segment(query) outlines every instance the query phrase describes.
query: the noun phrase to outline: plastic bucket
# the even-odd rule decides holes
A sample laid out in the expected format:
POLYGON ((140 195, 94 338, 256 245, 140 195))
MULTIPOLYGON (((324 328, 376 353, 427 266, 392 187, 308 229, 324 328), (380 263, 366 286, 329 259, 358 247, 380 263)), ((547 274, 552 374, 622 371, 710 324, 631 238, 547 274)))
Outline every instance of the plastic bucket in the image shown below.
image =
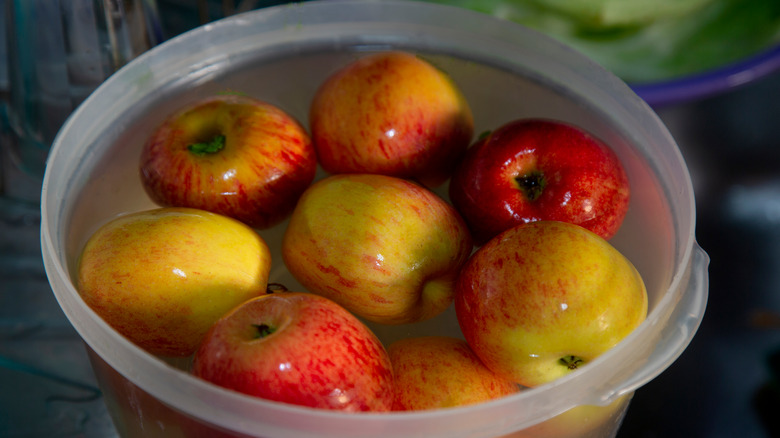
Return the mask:
MULTIPOLYGON (((460 9, 417 2, 335 0, 279 6, 243 14, 203 26, 154 48, 113 75, 76 110, 56 137, 48 163, 42 193, 42 249, 47 274, 60 305, 85 342, 115 424, 122 436, 213 436, 220 430, 228 436, 294 437, 407 437, 564 436, 614 436, 633 392, 667 368, 684 351, 702 320, 707 297, 707 256, 696 244, 694 195, 688 170, 675 142, 653 111, 621 81, 573 50, 515 24, 460 9), (154 207, 142 189, 136 164, 144 138, 164 116, 187 101, 222 91, 241 91, 283 107, 307 126, 308 105, 315 90, 326 76, 365 51, 392 49, 414 51, 449 73, 464 92, 474 111, 476 132, 493 129, 511 119, 529 116, 548 117, 575 123, 593 132, 614 147, 626 167, 632 187, 631 208, 621 229, 611 242, 637 266, 647 285, 650 305, 648 319, 620 344, 585 367, 557 381, 498 400, 473 406, 422 412, 379 414, 341 414, 265 401, 218 388, 186 373, 187 361, 167 361, 144 352, 114 331, 82 301, 73 284, 75 264, 84 242, 97 227, 118 214, 154 207)), ((452 311, 425 324, 391 330, 375 329, 384 340, 411 333, 459 335, 452 311)), ((277 249, 284 224, 262 233, 271 247, 277 249)), ((271 280, 292 284, 278 256, 271 280)))

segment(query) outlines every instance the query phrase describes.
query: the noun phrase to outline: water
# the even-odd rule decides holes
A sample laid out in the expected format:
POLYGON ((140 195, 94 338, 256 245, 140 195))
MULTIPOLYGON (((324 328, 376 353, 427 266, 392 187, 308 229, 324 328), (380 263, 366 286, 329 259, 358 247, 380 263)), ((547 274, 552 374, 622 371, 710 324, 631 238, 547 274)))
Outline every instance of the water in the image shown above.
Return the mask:
MULTIPOLYGON (((113 126, 105 127, 107 141, 97 165, 91 168, 83 190, 75 198, 71 214, 67 250, 71 273, 83 244, 97 227, 119 214, 155 207, 146 194, 140 182, 138 166, 140 152, 146 137, 169 113, 186 103, 217 93, 241 92, 279 106, 307 126, 309 103, 320 83, 334 71, 362 54, 354 51, 319 51, 288 57, 268 57, 261 59, 233 59, 237 65, 193 75, 164 89, 141 108, 134 109, 132 116, 120 115, 113 126)), ((505 70, 449 56, 422 54, 425 58, 450 75, 470 102, 475 119, 475 133, 493 129, 510 120, 525 117, 553 118, 577 124, 608 140, 624 162, 631 178, 633 194, 632 204, 623 226, 612 242, 637 266, 647 283, 652 307, 665 290, 674 261, 674 242, 656 238, 660 235, 673 236, 670 211, 646 162, 628 146, 626 133, 615 132, 597 111, 549 88, 547 84, 537 83, 505 70)), ((431 320, 413 325, 395 326, 370 325, 384 342, 412 335, 460 335, 452 306, 447 312, 431 320)), ((275 256, 270 281, 283 283, 291 289, 301 288, 284 267, 279 250, 285 223, 261 232, 275 256)), ((446 199, 446 185, 436 189, 446 199)))

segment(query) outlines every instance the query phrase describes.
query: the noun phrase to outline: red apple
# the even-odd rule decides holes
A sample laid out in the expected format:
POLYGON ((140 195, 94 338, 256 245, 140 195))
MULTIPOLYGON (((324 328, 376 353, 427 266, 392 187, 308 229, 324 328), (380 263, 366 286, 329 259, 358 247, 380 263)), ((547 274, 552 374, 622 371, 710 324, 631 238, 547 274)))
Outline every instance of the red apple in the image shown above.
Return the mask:
POLYGON ((310 109, 310 128, 321 165, 329 173, 375 173, 418 180, 429 186, 436 186, 448 179, 455 164, 470 143, 473 133, 473 121, 470 108, 457 86, 448 75, 421 58, 409 53, 390 51, 364 56, 328 78, 317 91, 310 109))
POLYGON ((502 233, 477 250, 462 269, 456 283, 455 308, 458 323, 468 344, 487 367, 505 378, 530 387, 550 382, 587 364, 617 344, 645 320, 648 304, 645 286, 640 275, 631 262, 605 240, 584 228, 570 223, 550 221, 537 221, 519 225, 502 233))
POLYGON ((433 192, 420 185, 404 179, 374 174, 343 174, 328 177, 313 184, 302 196, 291 217, 282 240, 282 257, 289 271, 308 291, 330 298, 366 320, 387 324, 401 324, 423 321, 441 313, 451 305, 454 289, 454 282, 461 267, 474 248, 466 225, 454 208, 433 192))
POLYGON ((140 168, 143 185, 152 199, 160 205, 198 208, 236 218, 257 229, 267 228, 281 221, 291 212, 299 196, 313 180, 316 169, 316 154, 308 135, 300 124, 288 114, 272 105, 247 96, 233 95, 220 95, 198 101, 174 113, 153 131, 144 146, 141 157, 140 168))
POLYGON ((518 392, 519 385, 496 375, 483 364, 464 340, 442 336, 425 336, 427 337, 407 338, 396 341, 388 346, 388 354, 393 365, 395 384, 394 410, 420 410, 453 407, 483 402, 518 392))
POLYGON ((573 223, 584 227, 607 239, 611 238, 621 225, 628 208, 630 190, 628 180, 622 164, 612 149, 598 139, 578 127, 551 120, 533 119, 521 119, 510 122, 481 138, 468 150, 452 178, 449 189, 450 199, 469 225, 475 240, 480 245, 501 232, 515 225, 540 220, 553 220, 573 223))
POLYGON ((387 411, 392 407, 393 387, 392 366, 386 351, 380 342, 366 326, 346 310, 332 301, 314 294, 295 292, 276 292, 245 302, 216 322, 195 355, 192 370, 194 375, 226 388, 270 400, 318 408, 347 411, 387 411))

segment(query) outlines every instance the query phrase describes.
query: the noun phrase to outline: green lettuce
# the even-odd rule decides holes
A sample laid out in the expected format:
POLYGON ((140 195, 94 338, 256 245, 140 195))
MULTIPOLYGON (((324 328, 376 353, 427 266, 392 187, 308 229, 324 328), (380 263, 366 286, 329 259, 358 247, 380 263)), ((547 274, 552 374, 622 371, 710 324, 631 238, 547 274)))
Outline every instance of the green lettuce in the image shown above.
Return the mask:
POLYGON ((427 0, 462 7, 516 22, 546 34, 578 50, 630 83, 653 83, 698 74, 745 59, 780 43, 780 1, 776 0, 427 0))

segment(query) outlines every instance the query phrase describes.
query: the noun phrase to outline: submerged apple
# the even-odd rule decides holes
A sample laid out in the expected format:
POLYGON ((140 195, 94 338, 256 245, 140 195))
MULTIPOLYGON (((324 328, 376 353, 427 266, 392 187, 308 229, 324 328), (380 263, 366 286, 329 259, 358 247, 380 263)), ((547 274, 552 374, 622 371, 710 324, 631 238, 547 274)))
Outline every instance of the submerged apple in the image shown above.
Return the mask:
POLYGON ((310 293, 274 292, 245 302, 216 322, 195 355, 192 370, 194 375, 220 386, 265 399, 317 408, 346 411, 387 411, 392 407, 393 389, 392 367, 386 351, 380 342, 366 326, 346 310, 332 301, 310 293))
POLYGON ((401 324, 425 320, 443 312, 452 302, 455 278, 473 247, 467 227, 454 208, 430 190, 413 182, 389 176, 369 174, 342 174, 328 177, 313 184, 302 196, 291 217, 282 242, 282 257, 291 274, 309 291, 332 299, 366 320, 388 324, 401 324))
POLYGON ((269 228, 288 216, 300 195, 313 180, 316 169, 316 154, 307 133, 295 119, 276 106, 247 96, 235 95, 219 95, 195 102, 171 115, 153 131, 143 148, 140 164, 142 182, 149 196, 159 205, 198 208, 229 216, 240 220, 257 229, 269 228))
POLYGON ((538 221, 511 228, 493 239, 476 251, 461 271, 456 284, 455 309, 459 324, 467 342, 489 369, 506 378, 531 387, 550 382, 583 366, 614 346, 629 334, 645 319, 648 305, 646 289, 641 276, 628 259, 601 237, 577 225, 562 222, 538 221))
POLYGON ((329 173, 375 173, 418 180, 429 186, 439 185, 449 178, 452 168, 470 143, 473 133, 473 120, 470 108, 457 86, 448 75, 420 57, 407 52, 389 51, 364 56, 330 76, 317 91, 310 109, 310 125, 312 138, 321 164, 329 173))
POLYGON ((627 212, 630 194, 629 182, 622 164, 613 150, 601 141, 578 127, 553 120, 535 119, 519 119, 504 125, 483 137, 469 149, 453 176, 449 188, 450 199, 468 223, 477 244, 482 244, 501 232, 518 224, 541 220, 565 221, 580 225, 609 240, 618 230, 627 212))
POLYGON ((91 236, 82 251, 78 267, 77 289, 86 304, 122 335, 153 354, 168 356, 187 356, 194 352, 209 327, 225 313, 245 300, 265 293, 271 264, 271 255, 265 241, 250 227, 234 219, 200 210, 184 208, 160 208, 121 216, 106 223, 91 236))
POLYGON ((464 340, 443 336, 426 336, 422 337, 400 339, 389 345, 388 351, 393 367, 395 382, 394 410, 421 410, 445 408, 473 404, 494 399, 518 392, 521 388, 514 382, 498 376, 487 368, 474 353, 464 340))

